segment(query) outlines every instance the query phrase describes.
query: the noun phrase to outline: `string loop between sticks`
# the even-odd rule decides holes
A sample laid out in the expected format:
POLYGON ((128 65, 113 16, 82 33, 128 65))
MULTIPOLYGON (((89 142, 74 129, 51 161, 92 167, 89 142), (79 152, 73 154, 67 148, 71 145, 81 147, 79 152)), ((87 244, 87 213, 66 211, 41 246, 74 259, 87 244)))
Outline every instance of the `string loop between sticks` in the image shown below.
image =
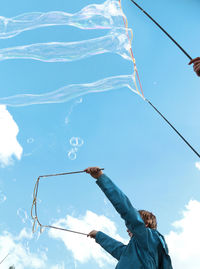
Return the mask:
MULTIPOLYGON (((31 216, 33 220, 33 225, 32 230, 33 234, 37 230, 36 223, 40 229, 40 233, 42 233, 43 228, 50 228, 63 231, 74 233, 87 236, 88 234, 77 231, 75 231, 63 228, 50 225, 45 225, 41 224, 38 218, 37 209, 37 198, 39 186, 40 179, 43 178, 51 177, 56 176, 70 175, 72 174, 85 173, 85 170, 80 170, 82 171, 68 172, 54 174, 42 175, 38 177, 34 188, 33 195, 33 201, 31 211, 31 216)), ((102 170, 104 170, 104 168, 99 169, 102 170)))

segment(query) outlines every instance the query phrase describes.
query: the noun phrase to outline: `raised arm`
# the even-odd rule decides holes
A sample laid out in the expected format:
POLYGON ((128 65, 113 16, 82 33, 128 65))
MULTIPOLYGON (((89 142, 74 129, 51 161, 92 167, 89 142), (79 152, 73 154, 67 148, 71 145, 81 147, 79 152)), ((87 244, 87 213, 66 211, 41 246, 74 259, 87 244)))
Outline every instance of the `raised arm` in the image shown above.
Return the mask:
POLYGON ((118 260, 119 260, 122 254, 126 247, 124 244, 110 237, 102 232, 93 230, 87 235, 90 236, 92 238, 94 238, 96 242, 110 254, 115 258, 118 260))
POLYGON ((86 172, 92 174, 90 175, 97 179, 96 183, 101 189, 105 194, 121 217, 124 220, 127 227, 133 234, 134 237, 140 245, 144 248, 148 248, 148 240, 147 229, 139 213, 132 205, 129 200, 123 192, 104 174, 99 170, 100 171, 94 169, 99 169, 95 167, 96 168, 89 168, 85 170, 86 172))

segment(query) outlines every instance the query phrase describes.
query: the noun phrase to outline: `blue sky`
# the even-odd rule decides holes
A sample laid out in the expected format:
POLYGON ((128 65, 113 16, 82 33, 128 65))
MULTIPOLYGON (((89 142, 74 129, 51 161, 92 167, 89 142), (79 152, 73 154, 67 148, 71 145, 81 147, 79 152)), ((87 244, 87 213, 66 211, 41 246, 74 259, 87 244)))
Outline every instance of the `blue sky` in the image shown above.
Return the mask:
MULTIPOLYGON (((105 172, 120 186, 138 209, 146 209, 152 211, 157 215, 160 232, 166 236, 176 268, 191 269, 199 268, 198 260, 199 252, 190 253, 191 245, 195 248, 200 236, 195 223, 199 222, 197 210, 200 210, 199 181, 200 170, 199 159, 180 139, 152 109, 147 103, 127 88, 85 95, 67 102, 55 104, 43 104, 18 107, 0 106, 1 127, 2 131, 0 157, 1 161, 0 176, 0 261, 7 253, 11 253, 1 267, 7 268, 14 263, 17 268, 81 268, 114 268, 113 261, 96 247, 90 239, 49 231, 32 235, 30 212, 34 185, 39 175, 79 170, 96 165, 105 168, 105 172), (79 147, 75 147, 70 144, 71 137, 79 137, 84 143, 79 147), (75 161, 68 157, 69 150, 77 148, 75 161)), ((196 149, 200 151, 199 143, 200 133, 199 79, 188 64, 189 60, 164 34, 129 1, 122 1, 123 10, 133 31, 133 39, 132 46, 145 95, 176 127, 196 149)), ((24 59, 13 59, 0 62, 1 86, 0 98, 24 93, 43 94, 71 84, 91 83, 108 77, 132 74, 133 64, 116 54, 106 53, 73 62, 50 63, 24 59)), ((39 208, 41 222, 45 224, 66 222, 69 227, 89 232, 87 224, 93 229, 104 229, 117 238, 124 240, 128 239, 123 223, 93 181, 88 175, 74 175, 65 177, 46 179, 41 182, 39 196, 40 201, 39 208)), ((200 37, 197 31, 200 27, 199 14, 200 3, 196 0, 155 1, 138 1, 188 52, 193 58, 199 56, 200 37)), ((26 31, 12 38, 0 40, 0 49, 37 43, 52 42, 68 42, 86 40, 106 35, 109 30, 83 30, 69 26, 53 26, 26 31)), ((73 13, 90 4, 100 4, 104 1, 75 0, 71 1, 17 1, 10 0, 0 2, 1 16, 12 17, 29 12, 63 11, 73 13)))

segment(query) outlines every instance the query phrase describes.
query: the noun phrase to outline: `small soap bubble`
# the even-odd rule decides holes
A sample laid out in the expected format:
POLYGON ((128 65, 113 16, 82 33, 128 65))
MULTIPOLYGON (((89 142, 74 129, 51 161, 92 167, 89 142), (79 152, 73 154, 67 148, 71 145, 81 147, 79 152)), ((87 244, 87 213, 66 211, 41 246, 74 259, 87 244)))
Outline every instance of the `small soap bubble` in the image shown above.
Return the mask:
POLYGON ((26 211, 20 208, 17 210, 17 214, 24 224, 25 223, 26 223, 28 219, 28 216, 26 211))
POLYGON ((75 102, 78 104, 83 102, 83 99, 81 98, 75 102))
POLYGON ((1 191, 0 192, 0 204, 5 202, 7 198, 5 194, 1 191))
POLYGON ((34 138, 31 137, 27 139, 27 143, 30 144, 34 142, 34 138))
POLYGON ((200 170, 200 162, 196 162, 195 164, 196 168, 200 170))
POLYGON ((65 120, 65 121, 66 126, 69 122, 69 117, 66 117, 65 120))
POLYGON ((72 137, 70 140, 70 144, 75 147, 78 147, 76 146, 81 147, 82 146, 84 142, 83 139, 82 139, 79 137, 72 137))
POLYGON ((59 208, 57 208, 57 213, 60 214, 61 213, 61 209, 59 208))
POLYGON ((38 198, 37 199, 37 204, 41 204, 42 200, 38 198))
POLYGON ((41 226, 40 227, 40 234, 41 234, 45 231, 45 227, 41 226))
POLYGON ((72 149, 68 152, 68 156, 70 160, 75 160, 76 158, 76 153, 74 149, 72 149))

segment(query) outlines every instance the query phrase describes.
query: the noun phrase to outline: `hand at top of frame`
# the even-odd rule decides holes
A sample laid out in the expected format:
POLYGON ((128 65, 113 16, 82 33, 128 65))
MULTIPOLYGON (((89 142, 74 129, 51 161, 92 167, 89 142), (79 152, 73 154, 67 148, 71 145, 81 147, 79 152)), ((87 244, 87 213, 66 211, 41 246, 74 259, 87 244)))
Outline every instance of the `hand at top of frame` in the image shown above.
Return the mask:
POLYGON ((200 57, 196 57, 198 58, 193 59, 188 63, 190 64, 188 65, 193 64, 193 68, 197 75, 198 76, 200 77, 200 57))

